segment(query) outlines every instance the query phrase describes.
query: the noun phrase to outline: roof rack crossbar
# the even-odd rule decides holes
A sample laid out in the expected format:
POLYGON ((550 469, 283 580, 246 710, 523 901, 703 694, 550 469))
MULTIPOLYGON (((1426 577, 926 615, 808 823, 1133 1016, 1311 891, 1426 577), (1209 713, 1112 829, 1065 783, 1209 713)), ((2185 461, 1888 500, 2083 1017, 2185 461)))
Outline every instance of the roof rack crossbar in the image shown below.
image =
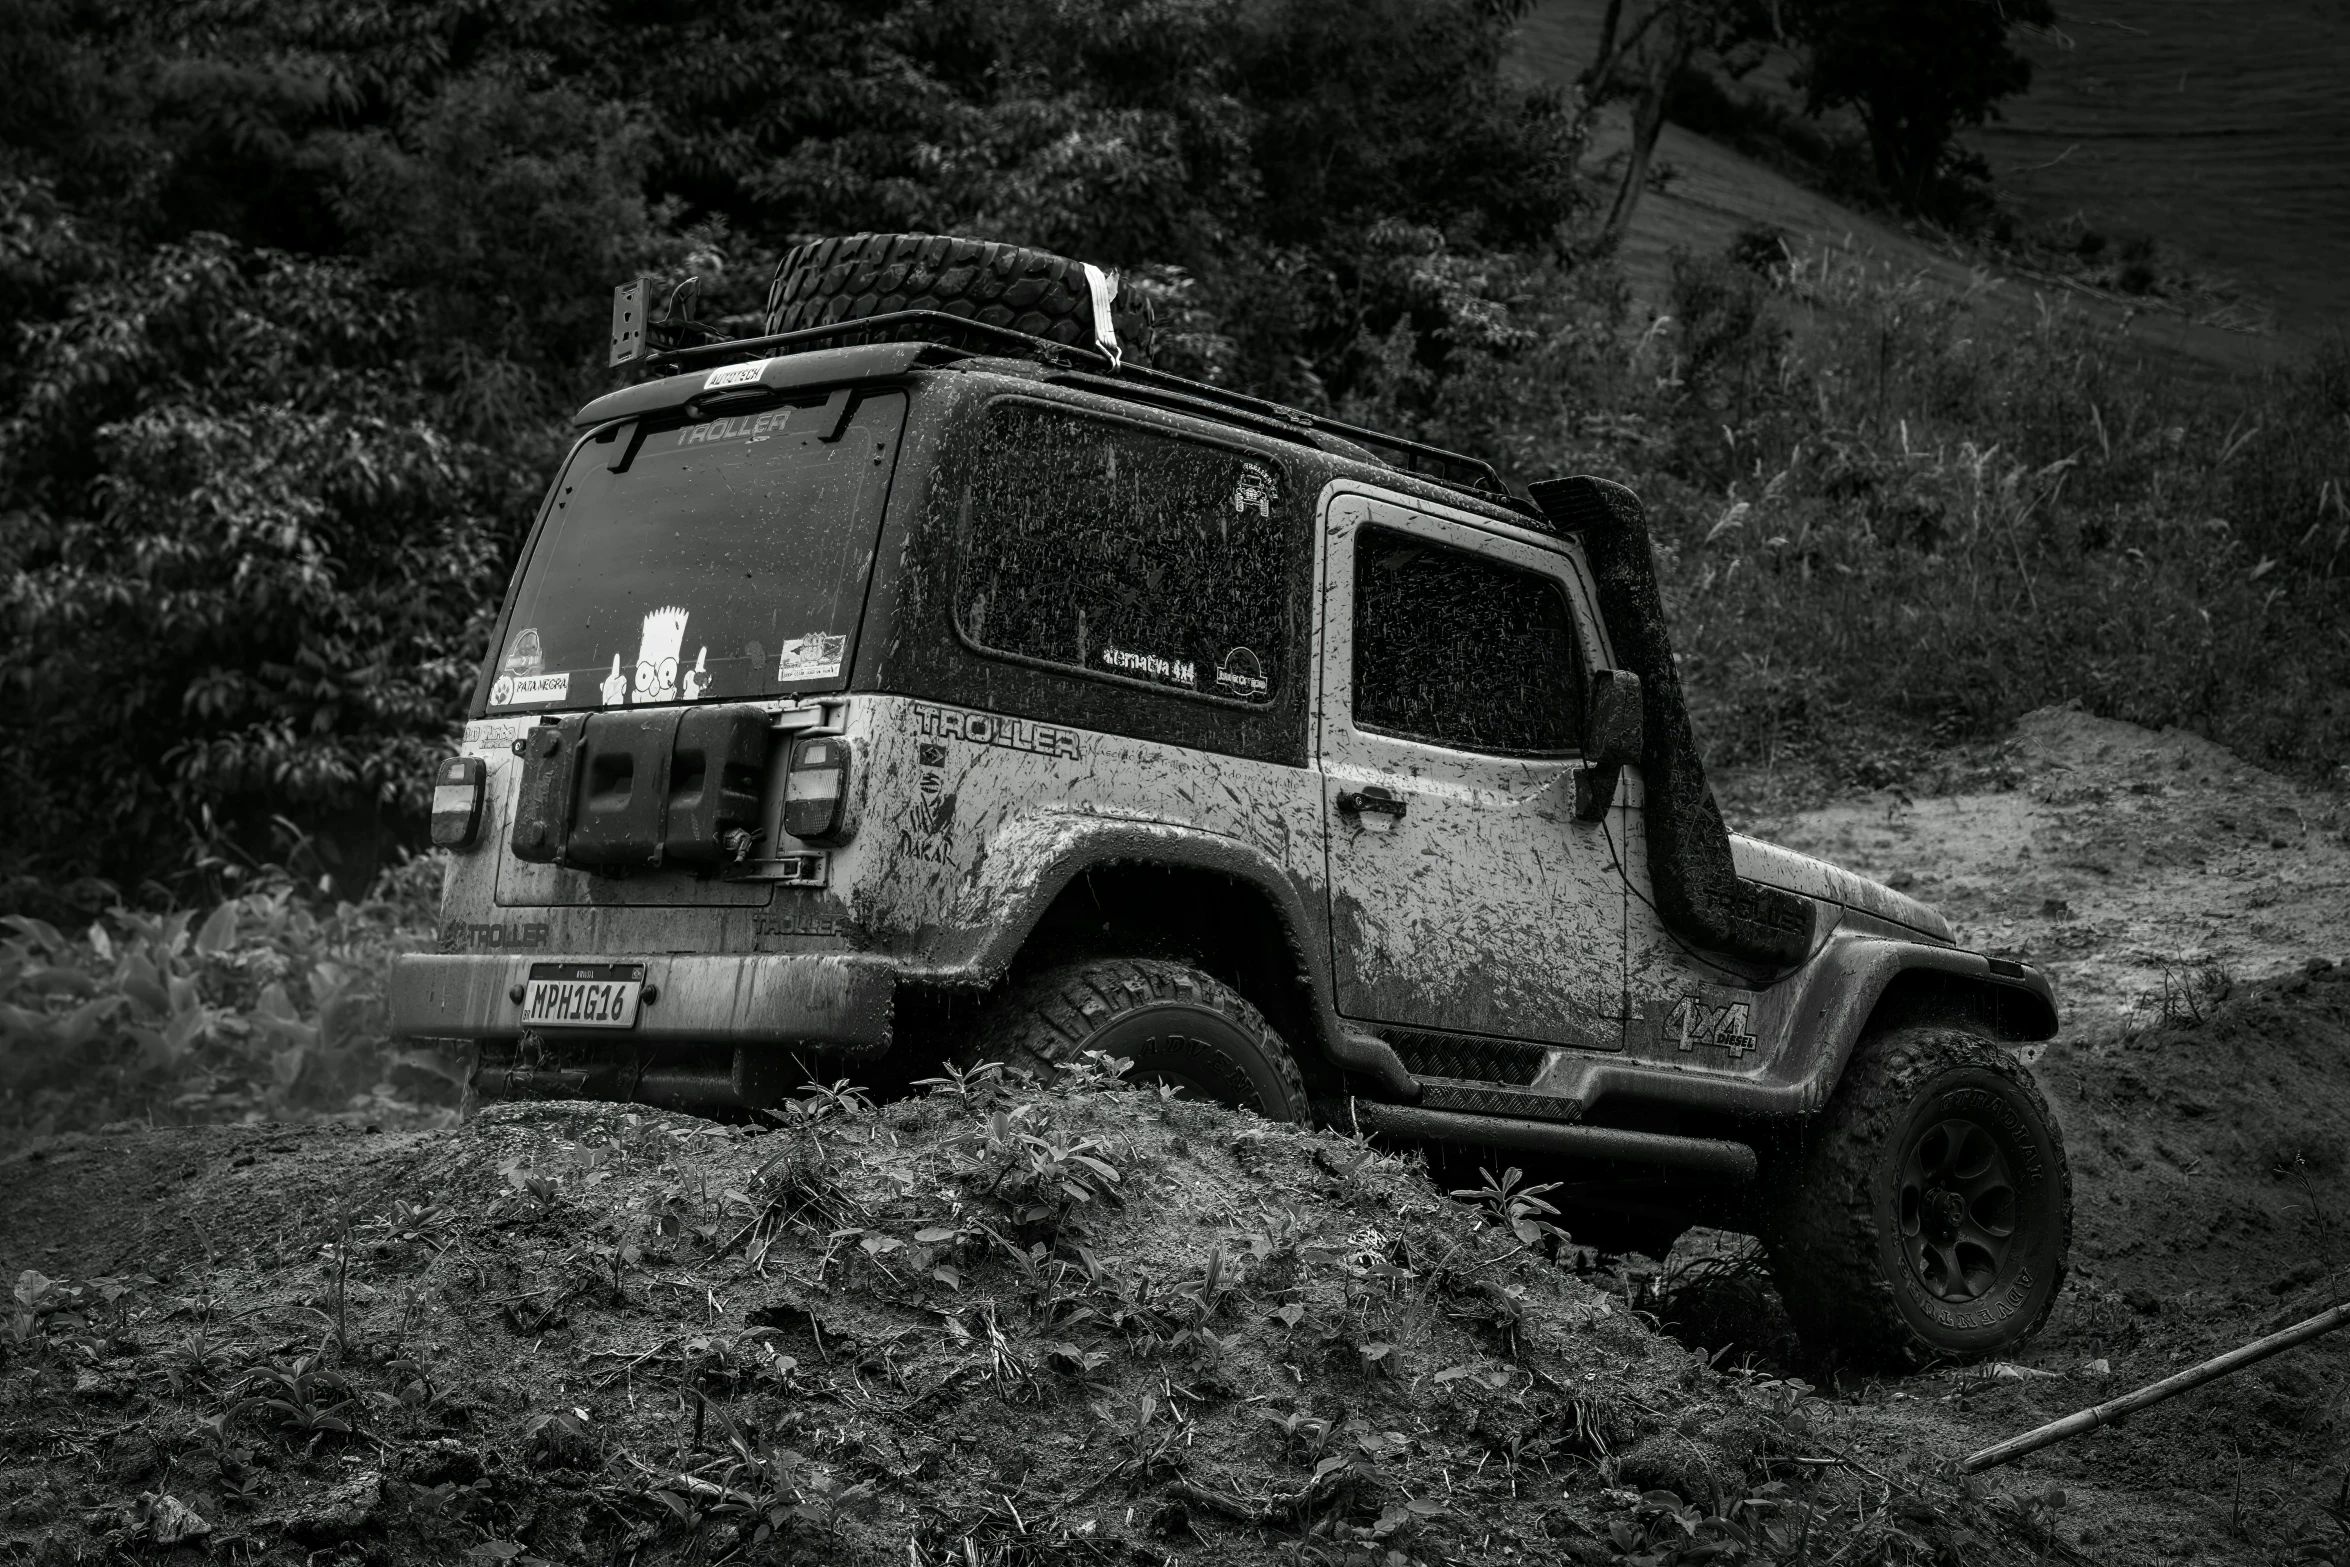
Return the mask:
POLYGON ((1004 344, 1009 351, 1062 369, 1096 365, 1112 383, 1138 384, 1287 425, 1321 431, 1365 446, 1435 465, 1440 477, 1449 471, 1467 475, 1464 487, 1505 498, 1509 493, 1493 465, 1484 460, 1166 372, 1127 363, 1117 364, 1096 349, 1058 343, 1023 332, 936 310, 904 310, 798 330, 664 351, 649 362, 679 372, 697 365, 810 346, 825 340, 878 329, 917 326, 980 336, 1004 344))
POLYGON ((1089 361, 1110 370, 1111 361, 1097 350, 1058 343, 1023 332, 935 310, 903 310, 785 332, 667 351, 654 356, 650 364, 682 370, 704 363, 811 345, 824 340, 880 328, 930 326, 977 334, 1000 341, 1013 351, 1057 365, 1089 361))
POLYGON ((1473 475, 1472 486, 1500 494, 1508 493, 1495 468, 1487 461, 1421 442, 1381 432, 1159 370, 1127 364, 1118 371, 1118 378, 1166 388, 1202 400, 1249 412, 1291 424, 1299 424, 1367 446, 1414 457, 1473 475))

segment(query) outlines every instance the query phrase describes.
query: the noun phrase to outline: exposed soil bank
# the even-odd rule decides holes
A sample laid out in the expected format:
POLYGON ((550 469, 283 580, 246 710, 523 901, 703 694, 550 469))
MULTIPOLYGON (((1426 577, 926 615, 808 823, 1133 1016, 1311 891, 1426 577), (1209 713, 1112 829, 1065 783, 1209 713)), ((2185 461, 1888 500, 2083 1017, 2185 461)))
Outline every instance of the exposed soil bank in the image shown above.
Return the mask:
POLYGON ((598 1106, 503 1107, 455 1130, 191 1129, 60 1137, 0 1167, 0 1269, 25 1292, 0 1341, 0 1560, 71 1561, 105 1555, 338 1560, 1074 1562, 1944 1561, 2269 1562, 2330 1538, 2350 1342, 2330 1340, 1962 1489, 1957 1456, 2338 1299, 2350 1205, 2350 979, 2321 963, 2350 927, 2338 800, 2293 790, 2189 739, 2048 713, 2026 720, 2006 760, 2017 788, 1944 799, 1873 799, 1764 826, 1784 839, 1914 883, 1985 942, 2050 961, 2073 1022, 2037 1062, 2076 1152, 2076 1272, 2049 1331, 2012 1364, 1887 1381, 1834 1377, 1787 1347, 1766 1287, 1725 1237, 1695 1237, 1663 1292, 1443 1198, 1412 1161, 1143 1094, 942 1091, 877 1110, 819 1100, 772 1134, 598 1106), (1680 1337, 1655 1332, 1633 1307, 1660 1307, 1680 1337))
POLYGON ((765 1136, 599 1106, 501 1107, 454 1132, 174 1131, 67 1137, 16 1169, 0 1259, 74 1284, 33 1296, 0 1372, 0 1543, 37 1562, 172 1546, 291 1561, 323 1549, 374 1562, 518 1557, 565 1561, 1245 1561, 1452 1562, 1676 1560, 1704 1540, 1735 1548, 1714 1559, 1850 1558, 2028 1560, 2032 1522, 2013 1507, 1966 1499, 1928 1469, 1876 1479, 1914 1454, 1838 1457, 1862 1431, 1847 1414, 1771 1376, 1721 1374, 1633 1318, 1605 1287, 1436 1192, 1406 1159, 1141 1093, 977 1092, 807 1118, 765 1136))

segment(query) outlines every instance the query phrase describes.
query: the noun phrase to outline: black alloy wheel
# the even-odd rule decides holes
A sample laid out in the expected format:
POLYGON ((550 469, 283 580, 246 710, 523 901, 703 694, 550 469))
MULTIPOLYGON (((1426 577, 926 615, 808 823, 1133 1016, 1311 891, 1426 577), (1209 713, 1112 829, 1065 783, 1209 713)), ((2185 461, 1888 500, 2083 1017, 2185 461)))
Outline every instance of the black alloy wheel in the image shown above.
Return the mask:
POLYGON ((1997 1131, 1963 1114, 1931 1123, 1914 1135, 1903 1165, 1899 1197, 1901 1248, 1918 1281, 1935 1299, 1956 1304, 1981 1299, 1997 1286, 2016 1238, 2017 1196, 2006 1150, 1997 1131))
POLYGON ((1766 1170, 1760 1227, 1787 1311, 1809 1349, 1824 1356, 1899 1366, 2001 1353, 2038 1329, 2052 1309, 2068 1264, 2071 1218, 2069 1169, 2061 1133, 2028 1069, 1995 1041, 1956 1027, 1912 1026, 1862 1040, 1827 1106, 1793 1151, 1766 1170))

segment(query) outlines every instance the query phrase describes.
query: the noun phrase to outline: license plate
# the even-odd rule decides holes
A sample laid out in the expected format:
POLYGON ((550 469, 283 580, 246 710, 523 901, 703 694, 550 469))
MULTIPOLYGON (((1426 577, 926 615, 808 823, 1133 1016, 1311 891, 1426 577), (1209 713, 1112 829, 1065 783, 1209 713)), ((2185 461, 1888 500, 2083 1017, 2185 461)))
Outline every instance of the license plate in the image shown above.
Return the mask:
POLYGON ((636 1026, 645 970, 642 965, 533 965, 524 996, 522 1021, 526 1026, 591 1029, 626 1029, 636 1026))

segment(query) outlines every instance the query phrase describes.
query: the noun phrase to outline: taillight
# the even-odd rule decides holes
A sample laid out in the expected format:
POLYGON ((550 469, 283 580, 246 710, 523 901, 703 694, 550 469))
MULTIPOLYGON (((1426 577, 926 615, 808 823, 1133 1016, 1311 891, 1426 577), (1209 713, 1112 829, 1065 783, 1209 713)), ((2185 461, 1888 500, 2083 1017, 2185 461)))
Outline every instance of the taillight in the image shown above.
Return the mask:
POLYGON ((478 838, 485 795, 486 765, 481 758, 460 756, 445 759, 436 770, 430 825, 430 840, 435 846, 454 849, 470 847, 478 838))
POLYGON ((845 814, 851 762, 851 742, 840 736, 809 736, 794 741, 785 787, 783 831, 806 842, 845 839, 845 814))

